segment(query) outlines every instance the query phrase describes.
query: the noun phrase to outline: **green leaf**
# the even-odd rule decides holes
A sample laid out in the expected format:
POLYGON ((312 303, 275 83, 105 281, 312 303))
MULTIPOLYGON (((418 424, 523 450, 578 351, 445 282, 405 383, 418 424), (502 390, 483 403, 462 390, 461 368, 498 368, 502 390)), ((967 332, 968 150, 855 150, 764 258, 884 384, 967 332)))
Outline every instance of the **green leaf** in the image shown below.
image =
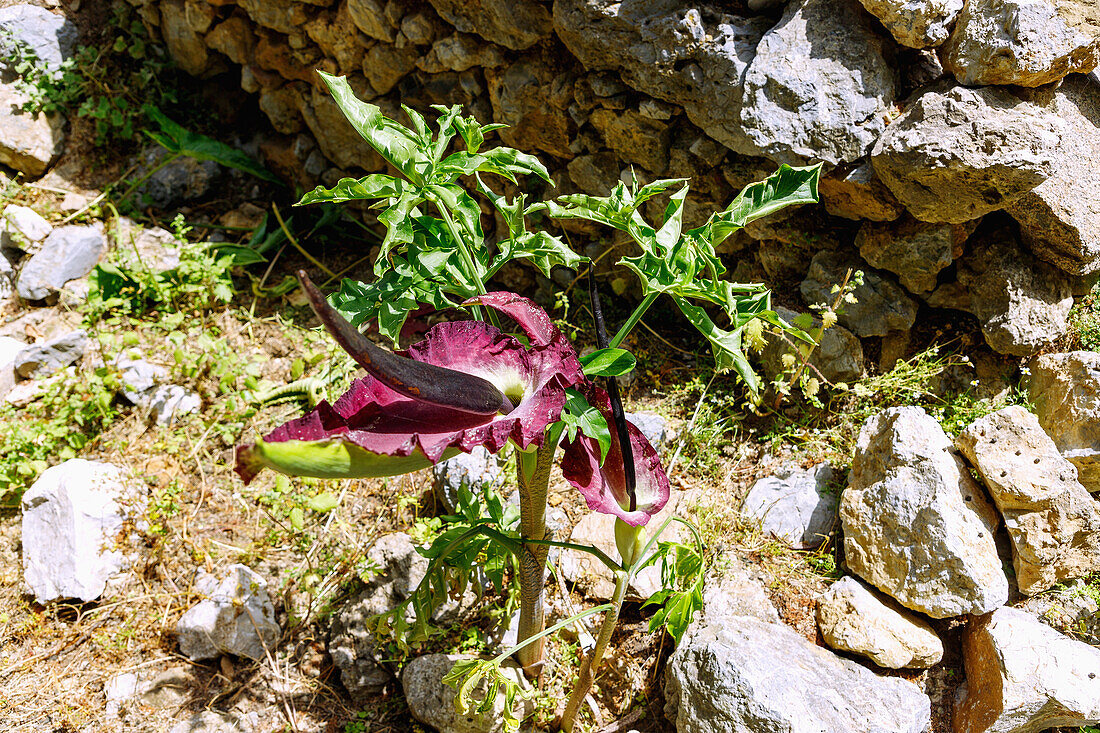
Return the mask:
POLYGON ((333 188, 327 189, 321 186, 306 194, 295 205, 304 205, 325 202, 333 202, 338 203, 356 200, 368 200, 382 198, 392 198, 401 195, 405 188, 404 182, 391 176, 380 174, 372 174, 359 179, 343 178, 333 188))
POLYGON ((309 498, 306 503, 311 510, 324 513, 335 509, 339 504, 338 498, 333 494, 329 492, 324 492, 309 498))
POLYGON ((583 394, 571 388, 566 390, 566 403, 561 414, 561 421, 564 423, 568 440, 575 440, 578 432, 597 441, 600 449, 600 465, 602 466, 611 445, 611 434, 606 418, 598 409, 589 404, 583 394))
POLYGON ((267 262, 267 259, 254 249, 247 245, 224 243, 218 243, 211 248, 221 254, 232 256, 232 264, 235 266, 246 266, 263 262, 267 262))
POLYGON ((516 259, 526 259, 531 261, 545 277, 550 277, 552 266, 562 266, 575 269, 589 258, 578 255, 562 240, 544 231, 526 232, 515 237, 498 243, 498 253, 489 271, 494 273, 507 262, 516 259))
POLYGON ((626 375, 636 367, 636 358, 627 350, 620 348, 606 348, 579 357, 585 375, 589 377, 616 377, 626 375))
POLYGON ((305 524, 304 513, 300 507, 294 507, 289 512, 289 520, 293 528, 300 531, 304 528, 305 524))
POLYGON ((422 171, 430 162, 422 147, 422 140, 400 124, 384 116, 378 106, 358 100, 345 77, 337 77, 318 71, 319 76, 354 129, 388 162, 408 179, 419 186, 423 181, 422 171))
POLYGON ((208 137, 190 132, 170 119, 153 106, 147 105, 142 109, 148 117, 158 125, 161 131, 145 131, 148 136, 171 152, 180 154, 200 160, 209 160, 230 168, 241 170, 263 180, 275 183, 282 183, 277 177, 244 152, 208 137))
POLYGON ((693 304, 681 297, 674 297, 675 302, 685 316, 709 342, 717 370, 722 371, 732 369, 740 376, 753 396, 759 395, 759 379, 743 352, 741 345, 741 326, 729 331, 718 327, 702 307, 693 304))
POLYGON ((791 167, 785 164, 765 179, 748 185, 737 195, 726 210, 714 216, 706 226, 711 230, 710 240, 715 246, 738 229, 755 220, 791 205, 818 202, 818 186, 822 164, 808 167, 791 167))

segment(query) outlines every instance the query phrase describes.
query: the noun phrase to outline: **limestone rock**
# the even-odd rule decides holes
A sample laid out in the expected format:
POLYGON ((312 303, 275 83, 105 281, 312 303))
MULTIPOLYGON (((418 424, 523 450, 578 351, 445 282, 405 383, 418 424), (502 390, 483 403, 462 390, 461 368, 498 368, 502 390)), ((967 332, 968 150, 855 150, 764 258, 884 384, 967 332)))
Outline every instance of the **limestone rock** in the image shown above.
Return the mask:
POLYGON ((1095 646, 1100 646, 1100 604, 1092 596, 1085 580, 1081 580, 1061 585, 1049 592, 1026 599, 1019 607, 1054 629, 1095 646))
POLYGON ((230 654, 256 660, 265 660, 269 651, 273 653, 279 637, 279 626, 275 621, 274 608, 267 591, 267 581, 243 564, 234 564, 225 569, 222 580, 216 583, 209 575, 205 590, 207 597, 191 608, 180 618, 177 627, 181 653, 193 661, 213 658, 221 654, 230 654))
POLYGON ((625 418, 638 428, 655 449, 660 453, 663 446, 675 437, 675 433, 669 426, 667 419, 658 413, 645 411, 637 412, 624 412, 625 418))
POLYGON ((1052 176, 1025 194, 1006 210, 1019 222, 1024 241, 1035 254, 1069 272, 1080 275, 1091 274, 1100 270, 1100 84, 1089 77, 1071 76, 1054 93, 1052 108, 1067 124, 1071 133, 1064 136, 1052 176))
POLYGON ((24 579, 37 601, 43 603, 63 598, 75 598, 85 601, 96 600, 104 592, 108 579, 126 566, 128 557, 117 544, 125 522, 142 513, 144 497, 140 490, 124 481, 121 470, 110 464, 71 458, 62 464, 46 469, 22 497, 22 539, 24 579))
POLYGON ((979 318, 986 343, 999 353, 1023 356, 1031 354, 1063 335, 1067 328, 1066 319, 1072 306, 1072 284, 1070 278, 1055 267, 1039 260, 1021 247, 1010 227, 987 227, 972 238, 970 252, 957 262, 957 282, 941 286, 927 298, 929 305, 966 310, 979 318))
POLYGON ((897 275, 900 283, 911 292, 918 294, 930 292, 936 288, 938 274, 963 252, 964 241, 973 233, 977 223, 953 224, 926 223, 907 217, 900 221, 886 224, 868 222, 863 224, 856 236, 855 243, 864 259, 872 266, 890 271, 897 275))
POLYGON ((737 617, 752 617, 763 622, 778 624, 780 620, 776 608, 768 596, 765 584, 734 552, 724 555, 720 564, 704 578, 703 607, 690 626, 688 633, 700 630, 712 623, 720 624, 737 617))
POLYGON ((372 46, 363 58, 362 67, 363 72, 377 94, 387 94, 410 72, 414 70, 420 54, 413 45, 401 47, 380 43, 372 46))
POLYGON ((963 0, 860 0, 869 13, 877 17, 900 44, 914 48, 928 48, 938 46, 948 39, 951 26, 964 4, 963 0))
POLYGON ((826 643, 832 648, 865 656, 881 667, 890 668, 927 668, 939 662, 944 651, 942 642, 927 622, 901 607, 893 600, 868 587, 850 575, 832 585, 818 601, 816 615, 819 628, 826 643))
POLYGON ((458 505, 459 493, 463 488, 476 496, 480 486, 487 486, 499 490, 504 482, 503 470, 496 456, 483 447, 477 446, 469 453, 462 453, 433 465, 432 470, 434 496, 449 513, 453 513, 458 505))
POLYGON ((1040 424, 1048 435, 1053 439, 1061 454, 1077 467, 1079 481, 1091 492, 1100 491, 1100 355, 1091 351, 1075 351, 1042 355, 1030 363, 1030 373, 1026 379, 1026 387, 1040 424))
POLYGON ((365 626, 365 621, 368 617, 389 611, 408 598, 425 574, 429 561, 417 553, 408 535, 404 533, 392 533, 379 538, 367 553, 368 562, 378 569, 378 573, 361 593, 343 605, 334 617, 328 649, 339 672, 341 681, 355 699, 366 699, 378 694, 392 679, 393 675, 385 661, 387 657, 385 648, 365 626))
POLYGON ((971 622, 963 635, 963 653, 966 672, 965 688, 956 705, 954 723, 955 733, 1036 733, 1057 727, 1094 725, 1100 722, 1100 650, 1059 634, 1025 612, 1008 606, 971 622))
POLYGON ((142 395, 142 400, 137 405, 149 411, 151 420, 158 425, 169 425, 183 416, 197 412, 201 407, 201 399, 199 395, 179 385, 160 385, 148 393, 142 395))
POLYGON ((552 34, 552 18, 546 4, 533 0, 428 0, 440 16, 460 31, 467 33, 475 33, 492 42, 513 50, 526 49, 552 34))
POLYGON ((893 331, 907 331, 916 320, 917 305, 900 287, 868 267, 857 257, 840 252, 823 251, 813 257, 805 279, 799 287, 804 302, 808 305, 824 303, 832 304, 837 295, 831 291, 834 285, 841 285, 848 270, 863 272, 863 284, 855 288, 853 292, 857 302, 845 304, 844 310, 839 316, 839 322, 860 337, 884 336, 893 331))
POLYGON ((31 208, 14 204, 10 204, 4 208, 2 217, 3 223, 3 228, 0 232, 0 248, 26 252, 28 247, 45 239, 53 229, 47 221, 31 208))
MULTIPOLYGON (((200 160, 188 156, 184 156, 172 161, 153 173, 138 190, 138 194, 157 206, 164 208, 175 206, 204 197, 214 188, 224 169, 213 160, 200 160)), ((146 170, 151 170, 159 166, 170 153, 166 150, 159 147, 148 147, 143 153, 143 162, 146 170)))
POLYGON ((1089 73, 1100 63, 1100 9, 1093 0, 968 0, 949 39, 941 51, 945 67, 962 83, 968 85, 1002 84, 1034 87, 1060 80, 1070 73, 1089 73))
POLYGON ((768 18, 746 18, 731 14, 716 6, 687 7, 641 0, 559 0, 554 3, 554 27, 560 39, 589 71, 618 71, 625 82, 638 91, 676 105, 682 105, 689 119, 714 139, 733 150, 748 155, 759 155, 759 149, 746 137, 740 118, 744 78, 757 46, 772 23, 768 18))
MULTIPOLYGON (((19 44, 35 56, 42 67, 47 70, 56 71, 66 59, 70 58, 75 50, 78 38, 78 30, 75 24, 62 15, 53 13, 40 6, 29 4, 15 4, 0 9, 0 57, 10 57, 13 51, 12 42, 19 44)), ((0 70, 5 69, 5 64, 0 61, 0 70)))
POLYGON ((308 16, 305 5, 291 0, 239 0, 238 4, 256 24, 283 34, 294 34, 308 20, 308 16))
POLYGON ((360 31, 374 39, 388 43, 394 43, 396 36, 396 27, 388 21, 385 11, 385 3, 378 0, 348 0, 347 6, 349 15, 360 31))
POLYGON ((505 63, 505 59, 499 48, 469 34, 455 33, 435 42, 427 56, 418 60, 417 65, 420 69, 430 73, 449 71, 461 72, 474 67, 495 68, 505 63))
POLYGON ((990 87, 975 89, 938 85, 928 88, 909 103, 903 113, 889 125, 874 146, 870 157, 877 175, 916 218, 931 222, 962 223, 1011 204, 1051 175, 1065 124, 1053 113, 1019 99, 1006 90, 990 87))
POLYGON ((607 145, 619 155, 621 159, 639 166, 651 173, 658 175, 665 173, 669 163, 669 152, 673 131, 671 127, 643 116, 635 110, 626 110, 620 113, 605 109, 597 109, 590 116, 589 121, 603 137, 607 145))
POLYGON ((905 212, 905 208, 877 177, 869 160, 864 160, 849 170, 837 172, 826 176, 820 180, 819 189, 820 200, 830 214, 844 218, 858 220, 865 219, 873 221, 894 221, 905 212))
POLYGON ((0 82, 0 162, 34 179, 41 177, 61 154, 65 143, 64 119, 58 114, 34 114, 23 111, 22 107, 30 101, 28 96, 11 84, 0 82))
POLYGON ((1064 580, 1085 576, 1100 569, 1100 506, 1077 480, 1075 468, 1058 453, 1057 447, 1042 429, 1036 417, 1022 407, 1011 406, 979 419, 960 434, 956 442, 959 449, 979 472, 1002 516, 1013 544, 1014 567, 1020 591, 1026 595, 1034 595, 1064 580))
POLYGON ((16 358, 15 368, 20 377, 26 378, 47 376, 73 363, 82 357, 89 341, 85 330, 76 330, 58 337, 24 348, 16 358))
POLYGON ((88 274, 106 250, 106 245, 101 226, 97 224, 92 226, 74 225, 64 226, 53 230, 43 243, 41 250, 31 257, 21 270, 17 286, 19 296, 27 300, 41 300, 55 294, 67 282, 88 274))
POLYGON ((184 2, 180 0, 165 0, 159 4, 161 18, 160 29, 162 37, 169 53, 182 70, 193 76, 202 76, 211 64, 207 48, 202 36, 193 29, 188 21, 184 2))
POLYGON ((167 733, 251 733, 254 729, 247 717, 234 714, 230 714, 209 710, 205 710, 179 722, 170 729, 167 733))
POLYGON ((247 20, 240 16, 231 16, 212 28, 204 38, 204 42, 210 49, 222 53, 234 63, 240 65, 245 65, 251 60, 256 41, 253 31, 247 20))
POLYGON ((383 170, 385 164, 383 160, 362 138, 348 122, 330 95, 316 88, 312 88, 310 97, 300 103, 300 111, 307 126, 312 133, 326 158, 339 168, 346 169, 360 168, 367 171, 383 170))
POLYGON ((762 529, 795 548, 816 548, 832 535, 838 524, 837 509, 838 499, 833 486, 834 473, 829 463, 823 463, 804 471, 789 467, 779 470, 775 475, 760 479, 753 484, 742 503, 741 512, 761 522, 762 529))
POLYGON ((999 518, 935 419, 917 407, 889 408, 869 418, 860 431, 847 487, 842 493, 840 507, 846 561, 850 570, 907 606, 935 618, 986 613, 1007 603, 1009 586, 993 541, 999 518))
POLYGON ((800 636, 792 628, 747 617, 735 617, 728 622, 712 624, 685 638, 670 658, 665 671, 665 717, 674 722, 678 733, 712 733, 716 731, 782 731, 793 733, 888 731, 892 733, 921 733, 929 725, 930 701, 915 685, 900 679, 879 677, 865 667, 839 657, 800 636))
POLYGON ((116 253, 123 257, 135 254, 139 261, 132 263, 136 267, 158 275, 175 268, 180 264, 179 244, 175 236, 170 232, 160 227, 144 227, 123 216, 117 222, 117 228, 114 232, 114 246, 122 251, 116 253))
POLYGON ((878 33, 855 0, 792 0, 779 23, 762 37, 745 78, 741 117, 747 136, 763 154, 778 162, 795 163, 821 160, 833 164, 855 161, 865 155, 886 128, 886 115, 896 96, 896 76, 888 61, 891 45, 878 33))
POLYGON ((16 339, 5 336, 0 336, 0 396, 6 395, 14 388, 18 378, 15 368, 16 361, 19 355, 26 347, 25 343, 16 339))
POLYGON ((489 89, 493 112, 493 121, 508 124, 508 128, 499 130, 498 135, 505 144, 522 149, 534 148, 566 160, 575 156, 571 146, 578 126, 562 105, 549 104, 541 90, 550 86, 563 70, 547 62, 529 58, 523 58, 507 67, 486 70, 485 74, 489 89))
MULTIPOLYGON (((449 733, 502 733, 504 729, 504 692, 499 693, 491 711, 482 716, 473 711, 463 714, 455 709, 455 688, 443 684, 442 680, 451 670, 456 662, 470 657, 461 655, 429 654, 412 659, 402 671, 401 682, 410 713, 416 720, 437 730, 449 733)), ((502 666, 502 671, 523 687, 528 686, 521 670, 511 661, 502 666)), ((517 700, 515 712, 520 721, 534 712, 534 703, 530 700, 517 700)), ((484 681, 477 691, 485 693, 484 681)))

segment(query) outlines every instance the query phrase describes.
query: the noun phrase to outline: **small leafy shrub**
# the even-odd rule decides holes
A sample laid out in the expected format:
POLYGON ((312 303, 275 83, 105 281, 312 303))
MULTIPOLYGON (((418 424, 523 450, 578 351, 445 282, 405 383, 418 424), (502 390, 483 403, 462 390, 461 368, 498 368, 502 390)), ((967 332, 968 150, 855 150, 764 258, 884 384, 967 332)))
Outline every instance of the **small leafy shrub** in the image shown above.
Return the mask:
POLYGON ((1100 351, 1100 286, 1097 286, 1088 294, 1074 303, 1069 315, 1071 348, 1077 348, 1095 351, 1100 351))

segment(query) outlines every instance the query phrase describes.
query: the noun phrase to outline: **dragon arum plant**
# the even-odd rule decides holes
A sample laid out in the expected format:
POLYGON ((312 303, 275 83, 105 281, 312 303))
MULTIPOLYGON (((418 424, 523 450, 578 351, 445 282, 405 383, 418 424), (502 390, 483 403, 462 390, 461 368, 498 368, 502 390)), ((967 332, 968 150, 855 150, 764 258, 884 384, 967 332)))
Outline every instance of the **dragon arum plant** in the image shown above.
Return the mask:
POLYGON ((491 189, 482 178, 493 173, 519 187, 519 176, 533 175, 549 184, 550 176, 538 159, 504 146, 482 151, 485 134, 499 127, 462 116, 458 107, 440 108, 434 134, 420 114, 405 107, 411 128, 384 117, 378 107, 356 99, 345 79, 319 74, 351 124, 396 172, 343 180, 305 195, 299 204, 373 200, 386 231, 369 284, 345 279, 331 306, 302 272, 298 277, 322 323, 369 374, 332 405, 322 401, 313 411, 238 449, 237 471, 247 482, 266 467, 291 475, 346 478, 396 475, 412 471, 479 445, 494 453, 511 444, 516 452, 520 507, 519 534, 486 521, 445 531, 425 553, 431 560, 424 582, 403 605, 375 619, 376 632, 393 632, 400 646, 425 639, 433 610, 486 540, 497 543, 515 556, 520 588, 519 645, 495 660, 476 660, 457 666, 448 679, 459 689, 458 704, 489 709, 503 684, 509 704, 521 692, 498 668, 513 652, 529 678, 541 671, 544 638, 562 625, 544 630, 543 602, 548 548, 556 545, 595 555, 614 572, 617 586, 592 653, 587 657, 560 724, 570 731, 616 623, 629 581, 640 568, 660 562, 666 587, 651 600, 662 607, 652 619, 678 638, 700 602, 702 547, 656 542, 661 530, 646 537, 644 527, 669 499, 669 482, 655 448, 625 419, 615 380, 635 368, 635 358, 621 346, 656 298, 666 293, 711 345, 718 368, 735 370, 755 397, 759 382, 741 347, 744 333, 751 342, 768 325, 804 342, 811 337, 776 316, 764 285, 729 283, 714 247, 746 223, 790 204, 816 201, 819 167, 787 168, 748 188, 700 227, 683 232, 684 179, 617 185, 608 197, 574 196, 529 205, 523 192, 510 198, 491 189), (530 214, 597 221, 627 232, 642 251, 617 263, 639 276, 645 298, 609 340, 594 283, 589 281, 599 350, 581 359, 543 310, 521 295, 488 291, 488 281, 508 262, 527 259, 548 277, 553 266, 576 268, 587 261, 554 235, 526 228, 530 214), (594 547, 555 541, 546 535, 545 512, 551 469, 564 434, 562 473, 594 510, 614 515, 619 562, 594 547), (468 307, 474 319, 437 324, 403 353, 387 351, 361 335, 359 328, 372 323, 395 345, 409 311, 422 307, 468 307), (508 230, 487 243, 475 194, 490 202, 508 230), (669 194, 661 225, 648 224, 638 210, 646 201, 669 194), (475 702, 472 691, 480 679, 490 690, 475 702), (502 317, 517 324, 515 336, 500 327, 502 317), (726 326, 716 324, 706 307, 717 307, 726 326), (459 136, 465 149, 452 151, 459 136))

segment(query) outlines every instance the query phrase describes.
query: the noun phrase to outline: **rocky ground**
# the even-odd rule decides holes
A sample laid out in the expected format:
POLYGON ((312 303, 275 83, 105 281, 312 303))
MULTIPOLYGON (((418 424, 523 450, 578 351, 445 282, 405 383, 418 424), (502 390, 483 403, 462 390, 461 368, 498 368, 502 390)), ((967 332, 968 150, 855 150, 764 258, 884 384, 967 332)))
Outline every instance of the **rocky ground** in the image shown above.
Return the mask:
MULTIPOLYGON (((867 270, 838 326, 828 330, 810 362, 823 381, 818 394, 750 407, 732 377, 711 374, 699 344, 656 309, 630 345, 641 366, 625 386, 627 407, 668 465, 675 493, 667 511, 695 521, 707 550, 702 609, 679 642, 647 625, 654 611, 640 602, 660 586, 656 568, 638 576, 582 722, 588 731, 1040 731, 1054 728, 1091 733, 1100 723, 1100 512, 1100 311, 1084 277, 1095 268, 1094 222, 1078 216, 1093 195, 1072 168, 1097 151, 1093 134, 1058 137, 1066 123, 1093 131, 1092 81, 1079 73, 1025 101, 1004 85, 1037 86, 1089 69, 1098 46, 1065 17, 1039 13, 1042 28, 1061 39, 1048 55, 991 53, 980 18, 999 11, 976 0, 896 14, 895 3, 863 2, 900 45, 940 48, 943 67, 966 86, 932 84, 897 111, 890 41, 852 5, 792 2, 779 25, 753 16, 729 40, 756 49, 736 100, 707 74, 684 114, 710 136, 687 141, 669 131, 685 56, 665 75, 641 56, 715 20, 686 14, 680 26, 629 14, 606 45, 587 26, 608 21, 606 3, 555 2, 555 33, 591 69, 617 68, 644 100, 601 71, 576 82, 572 97, 605 142, 652 171, 714 159, 726 183, 699 176, 717 198, 733 185, 738 161, 717 146, 778 161, 811 157, 841 164, 821 186, 830 214, 864 220, 840 247, 836 226, 807 211, 755 223, 746 273, 799 283, 775 293, 785 319, 827 298, 850 266, 867 270), (801 80, 777 78, 791 52, 852 71, 871 106, 823 116, 812 130, 770 93, 801 80), (870 53, 802 38, 838 23, 870 53), (916 149, 953 161, 930 179, 916 149), (711 102, 742 107, 743 126, 729 126, 711 102), (999 165, 1013 143, 1028 153, 1010 167, 999 165)), ((182 157, 156 170, 166 153, 141 138, 104 146, 95 116, 28 115, 3 36, 0 234, 0 728, 15 731, 501 731, 501 704, 481 719, 458 712, 442 678, 457 658, 502 650, 514 633, 502 589, 455 594, 434 617, 443 634, 405 651, 369 621, 405 600, 426 569, 422 548, 463 508, 462 489, 483 487, 515 502, 511 458, 474 452, 416 474, 385 480, 326 482, 265 475, 246 487, 232 471, 233 448, 344 389, 357 369, 317 326, 288 272, 363 271, 362 257, 379 235, 368 215, 324 221, 290 209, 291 193, 215 163, 182 157), (261 250, 265 261, 241 267, 227 253, 261 250)), ((549 36, 548 10, 520 2, 540 23, 513 23, 491 13, 467 28, 469 8, 431 5, 463 32, 445 36, 437 13, 359 1, 310 20, 308 37, 332 57, 371 53, 374 91, 419 70, 434 75, 466 62, 492 70, 492 109, 524 107, 507 141, 566 159, 572 179, 602 186, 600 140, 557 128, 510 79, 544 76, 542 62, 505 58, 549 36), (352 49, 326 30, 343 22, 384 37, 352 49), (499 46, 470 42, 472 27, 491 28, 499 46), (409 65, 413 46, 432 49, 409 65)), ((274 15, 258 2, 232 17, 204 2, 140 4, 187 72, 215 76, 176 108, 238 104, 218 78, 226 59, 245 64, 278 135, 236 110, 255 137, 202 128, 312 183, 354 162, 332 136, 307 139, 327 101, 276 77, 296 71, 265 29, 253 49, 248 19, 292 37, 295 2, 274 15)), ((44 7, 0 0, 0 27, 29 40, 47 70, 108 25, 104 13, 70 11, 80 29, 44 7)), ((552 638, 537 692, 520 706, 528 728, 549 728, 596 627, 588 622, 552 638)), ((612 582, 588 557, 560 552, 547 590, 550 623, 609 598, 612 582)), ((548 521, 556 536, 612 549, 610 523, 555 474, 548 521)), ((771 335, 754 358, 769 379, 781 375, 791 348, 771 335)), ((705 33, 691 57, 708 73, 732 53, 705 33)), ((545 299, 556 284, 521 270, 509 282, 545 299)), ((587 347, 578 303, 560 325, 587 347)), ((406 329, 411 340, 428 325, 426 315, 406 329)))

